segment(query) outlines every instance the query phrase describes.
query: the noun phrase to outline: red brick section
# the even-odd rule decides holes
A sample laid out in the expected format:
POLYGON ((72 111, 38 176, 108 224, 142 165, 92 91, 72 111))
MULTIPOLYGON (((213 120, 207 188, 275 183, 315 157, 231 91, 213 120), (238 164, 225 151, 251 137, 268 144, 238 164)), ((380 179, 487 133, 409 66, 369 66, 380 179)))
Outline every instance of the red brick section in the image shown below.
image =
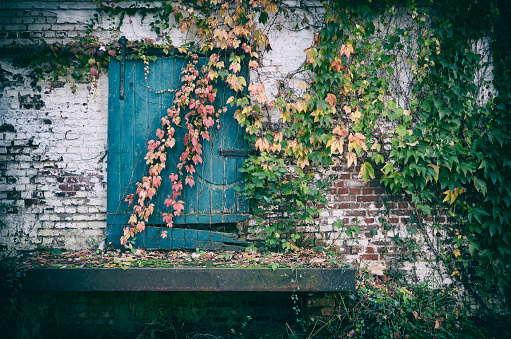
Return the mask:
MULTIPOLYGON (((335 233, 335 226, 331 230, 327 227, 340 218, 345 223, 341 231, 343 238, 337 242, 340 252, 349 256, 349 261, 356 263, 362 261, 387 261, 396 256, 396 251, 402 251, 407 249, 397 247, 390 238, 388 230, 384 229, 384 224, 389 225, 391 229, 401 226, 408 226, 410 217, 414 212, 411 204, 405 196, 399 195, 392 195, 386 192, 377 179, 366 182, 358 178, 358 168, 353 168, 348 169, 344 166, 336 166, 329 174, 333 181, 328 190, 327 199, 329 203, 324 209, 329 213, 328 222, 321 220, 322 230, 328 229, 326 239, 340 238, 335 233), (352 240, 343 233, 353 226, 359 227, 360 233, 352 240)), ((441 215, 437 217, 427 219, 426 221, 443 223, 447 221, 446 216, 441 215)))

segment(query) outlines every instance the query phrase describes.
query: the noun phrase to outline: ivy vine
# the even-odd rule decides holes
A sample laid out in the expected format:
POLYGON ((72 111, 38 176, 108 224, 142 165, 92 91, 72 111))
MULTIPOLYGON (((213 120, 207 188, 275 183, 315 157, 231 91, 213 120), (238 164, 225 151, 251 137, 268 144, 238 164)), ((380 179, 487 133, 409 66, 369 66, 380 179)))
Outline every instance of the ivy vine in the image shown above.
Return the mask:
MULTIPOLYGON (((246 161, 244 170, 246 182, 244 194, 252 199, 252 209, 269 244, 292 249, 301 225, 313 224, 323 197, 323 183, 314 179, 309 169, 341 162, 359 170, 359 177, 367 181, 377 177, 390 192, 407 195, 414 206, 414 221, 420 230, 425 230, 435 210, 445 211, 452 219, 445 229, 449 246, 441 256, 453 275, 470 281, 469 268, 476 266, 480 279, 509 290, 511 255, 511 145, 510 92, 511 46, 507 38, 510 8, 500 1, 393 1, 323 2, 325 11, 322 24, 306 54, 303 71, 311 76, 290 94, 281 94, 269 102, 262 83, 249 83, 240 72, 243 61, 256 71, 261 63, 261 55, 269 46, 268 38, 258 24, 266 24, 271 16, 289 15, 289 7, 282 1, 263 0, 168 2, 156 7, 123 6, 122 1, 98 1, 100 12, 117 19, 118 28, 129 15, 140 13, 159 36, 158 41, 148 39, 128 44, 137 52, 132 57, 151 63, 145 52, 149 48, 174 49, 169 32, 174 29, 195 32, 196 42, 179 48, 189 61, 181 76, 182 84, 157 133, 158 139, 149 141, 147 155, 148 173, 127 200, 135 206, 123 238, 124 245, 138 232, 142 231, 153 208, 150 202, 164 178, 160 176, 167 155, 174 146, 174 125, 186 124, 185 149, 171 178, 173 190, 165 202, 169 209, 164 221, 168 226, 184 207, 179 199, 184 185, 194 186, 194 167, 201 162, 201 148, 217 118, 226 109, 214 110, 215 81, 223 81, 238 94, 227 101, 236 108, 235 119, 245 128, 247 140, 256 147, 257 154, 246 161), (283 128, 277 132, 264 127, 262 113, 265 109, 277 112, 283 128), (282 205, 287 208, 263 223, 263 208, 282 205), (210 53, 209 64, 197 67, 197 53, 210 53), (222 61, 214 50, 230 53, 229 62, 222 61), (493 78, 481 76, 483 70, 491 65, 493 78), (284 160, 295 159, 296 170, 292 171, 284 160), (477 41, 488 45, 478 50, 477 41), (183 122, 180 117, 180 111, 187 111, 183 122)), ((13 46, 6 49, 13 53, 26 53, 25 61, 33 68, 33 80, 55 81, 69 76, 76 81, 87 80, 94 87, 100 73, 106 69, 110 58, 120 56, 119 43, 102 44, 94 36, 85 36, 65 45, 13 46)), ((90 22, 90 34, 99 20, 97 16, 90 22)))

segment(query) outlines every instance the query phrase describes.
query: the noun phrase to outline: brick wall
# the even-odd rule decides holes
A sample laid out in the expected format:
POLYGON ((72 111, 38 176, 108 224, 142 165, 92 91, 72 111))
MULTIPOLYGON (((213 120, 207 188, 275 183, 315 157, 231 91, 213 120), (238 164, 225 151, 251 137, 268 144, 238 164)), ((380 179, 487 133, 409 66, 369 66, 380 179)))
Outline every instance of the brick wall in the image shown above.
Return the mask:
MULTIPOLYGON (((68 83, 41 83, 42 92, 33 91, 26 69, 16 68, 8 57, 0 57, 0 245, 3 251, 31 250, 40 247, 64 247, 70 249, 99 246, 104 246, 106 222, 106 175, 108 104, 108 82, 106 74, 101 75, 96 99, 87 89, 87 84, 78 83, 73 91, 68 83)), ((346 260, 364 265, 377 261, 390 263, 397 257, 404 257, 409 250, 406 245, 397 246, 391 238, 409 233, 406 223, 411 214, 407 201, 386 195, 376 180, 368 183, 358 178, 357 172, 340 165, 330 169, 325 175, 335 178, 327 196, 329 202, 321 216, 319 237, 329 244, 335 244, 346 256, 346 260), (343 230, 356 225, 362 231, 354 238, 348 237, 343 230), (332 224, 342 218, 345 228, 339 231, 332 224), (386 223, 394 224, 392 230, 385 230, 386 223)), ((96 13, 96 5, 90 0, 14 1, 0 3, 0 45, 37 43, 41 41, 65 43, 75 37, 85 33, 87 23, 96 13)), ((269 30, 271 50, 262 54, 263 66, 258 73, 251 74, 251 79, 264 82, 270 99, 278 93, 280 81, 298 69, 305 58, 304 49, 310 45, 313 35, 313 30, 290 31, 293 22, 276 23, 269 30)), ((118 33, 114 30, 116 21, 104 15, 99 17, 100 26, 92 33, 105 41, 124 35, 131 40, 156 36, 140 16, 126 18, 118 33)), ((423 261, 412 260, 404 269, 414 271, 420 280, 434 273, 430 270, 431 249, 417 237, 417 247, 426 254, 423 261)), ((191 37, 178 32, 172 39, 177 46, 191 37)), ((267 123, 278 123, 276 117, 270 114, 267 123)), ((295 81, 287 81, 287 85, 296 88, 299 78, 295 81)), ((149 2, 153 7, 158 2, 149 2)), ((441 216, 437 221, 444 222, 441 216)))
POLYGON ((101 242, 104 236, 106 204, 106 162, 107 116, 104 111, 107 106, 107 83, 102 79, 99 84, 98 97, 93 101, 84 84, 79 84, 74 94, 67 84, 59 88, 47 88, 36 94, 23 76, 23 70, 13 68, 8 61, 1 60, 0 69, 3 80, 0 107, 0 197, 2 205, 2 220, 5 225, 0 230, 2 245, 18 250, 32 249, 37 246, 77 248, 101 242))

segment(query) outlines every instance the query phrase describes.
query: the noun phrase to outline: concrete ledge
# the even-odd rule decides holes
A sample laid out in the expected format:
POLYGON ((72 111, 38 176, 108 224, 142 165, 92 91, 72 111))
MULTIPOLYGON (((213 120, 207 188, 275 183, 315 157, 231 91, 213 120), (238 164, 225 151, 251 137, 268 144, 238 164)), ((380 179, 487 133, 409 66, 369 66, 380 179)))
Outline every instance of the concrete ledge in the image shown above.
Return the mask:
POLYGON ((345 268, 302 268, 294 269, 280 268, 274 271, 268 268, 131 268, 127 269, 97 268, 64 269, 54 268, 37 268, 28 270, 22 284, 23 290, 28 291, 220 291, 268 291, 283 292, 287 291, 308 292, 320 291, 331 292, 346 292, 355 290, 355 269, 345 268))

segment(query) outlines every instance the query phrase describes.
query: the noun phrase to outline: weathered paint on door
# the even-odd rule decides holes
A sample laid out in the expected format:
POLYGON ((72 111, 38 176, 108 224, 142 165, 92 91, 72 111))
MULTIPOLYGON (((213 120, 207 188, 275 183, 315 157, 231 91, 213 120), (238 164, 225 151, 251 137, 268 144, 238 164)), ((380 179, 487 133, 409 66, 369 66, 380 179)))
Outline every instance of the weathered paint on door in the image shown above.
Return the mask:
MULTIPOLYGON (((172 104, 175 90, 181 86, 179 79, 181 70, 186 65, 187 59, 165 57, 151 63, 147 75, 142 61, 125 61, 124 100, 120 97, 121 71, 121 62, 112 60, 109 67, 109 124, 108 175, 107 234, 109 243, 118 244, 122 230, 126 225, 132 210, 124 200, 127 195, 136 192, 136 185, 147 172, 148 168, 144 159, 147 152, 147 144, 150 139, 157 140, 156 129, 161 127, 161 119, 172 104)), ((248 205, 237 193, 234 188, 242 185, 242 176, 238 171, 244 159, 236 150, 246 151, 241 129, 233 117, 233 113, 230 109, 220 116, 220 129, 210 128, 211 140, 203 144, 203 163, 197 166, 195 176, 196 185, 192 188, 187 184, 180 199, 185 202, 185 208, 181 215, 174 218, 174 224, 204 224, 233 223, 247 218, 248 205)), ((162 213, 169 211, 163 202, 171 191, 171 183, 168 177, 170 173, 177 173, 176 165, 184 148, 183 141, 185 130, 184 125, 176 128, 176 145, 167 155, 166 167, 162 173, 162 184, 152 201, 155 205, 155 212, 149 219, 147 231, 137 235, 137 246, 147 246, 154 237, 159 237, 159 228, 162 224, 162 213)), ((223 107, 233 92, 219 85, 215 104, 216 108, 223 107)), ((158 240, 158 246, 165 247, 165 241, 158 240)), ((199 63, 207 62, 207 58, 200 58, 199 63)))

